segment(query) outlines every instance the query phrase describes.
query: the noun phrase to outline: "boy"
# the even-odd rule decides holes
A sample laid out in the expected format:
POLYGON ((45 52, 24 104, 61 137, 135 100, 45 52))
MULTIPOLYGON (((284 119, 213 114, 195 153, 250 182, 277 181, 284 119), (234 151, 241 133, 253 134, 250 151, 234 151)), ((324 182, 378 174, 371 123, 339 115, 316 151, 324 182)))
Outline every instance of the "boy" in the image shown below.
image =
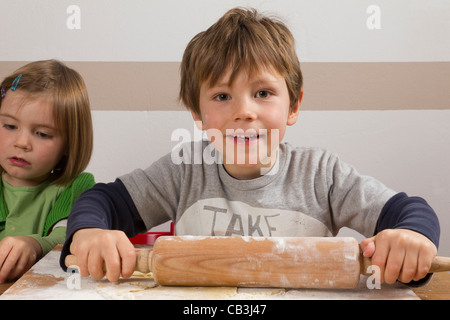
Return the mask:
POLYGON ((175 221, 177 235, 229 236, 238 235, 261 236, 334 236, 343 225, 352 228, 369 237, 361 243, 364 254, 380 267, 385 282, 420 280, 426 276, 433 258, 436 254, 439 236, 439 223, 433 210, 421 198, 411 198, 403 193, 396 193, 371 177, 359 175, 353 168, 342 162, 334 155, 319 149, 295 148, 286 143, 280 143, 287 127, 296 123, 302 98, 302 76, 292 35, 284 24, 276 20, 261 16, 254 10, 232 9, 207 30, 195 36, 187 46, 181 66, 181 83, 180 98, 191 112, 198 127, 206 131, 210 142, 183 144, 180 148, 156 162, 145 170, 136 170, 109 184, 99 184, 83 195, 73 208, 68 225, 67 238, 61 257, 61 266, 69 251, 77 256, 81 275, 99 279, 105 276, 111 281, 116 281, 120 275, 127 278, 132 274, 135 261, 134 249, 127 238, 168 220, 175 221))

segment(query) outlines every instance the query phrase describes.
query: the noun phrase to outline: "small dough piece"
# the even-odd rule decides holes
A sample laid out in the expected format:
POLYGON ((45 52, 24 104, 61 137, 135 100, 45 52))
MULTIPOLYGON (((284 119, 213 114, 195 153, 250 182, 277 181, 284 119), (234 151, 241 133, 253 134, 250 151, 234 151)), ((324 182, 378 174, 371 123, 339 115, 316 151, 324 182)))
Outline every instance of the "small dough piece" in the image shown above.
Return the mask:
POLYGON ((134 271, 133 275, 132 273, 132 279, 133 277, 146 278, 153 278, 153 276, 152 272, 147 273, 143 273, 138 271, 134 271))

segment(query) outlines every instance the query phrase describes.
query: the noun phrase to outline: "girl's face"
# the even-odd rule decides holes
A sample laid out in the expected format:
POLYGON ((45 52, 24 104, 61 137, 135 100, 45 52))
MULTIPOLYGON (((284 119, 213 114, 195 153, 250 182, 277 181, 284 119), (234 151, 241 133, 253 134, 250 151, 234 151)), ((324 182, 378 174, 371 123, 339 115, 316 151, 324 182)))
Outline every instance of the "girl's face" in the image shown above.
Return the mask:
POLYGON ((54 123, 51 104, 45 96, 30 97, 29 93, 18 90, 14 92, 8 91, 2 102, 0 110, 0 165, 4 169, 3 178, 7 183, 13 186, 34 186, 40 184, 49 178, 51 172, 61 159, 65 151, 65 139, 54 123))

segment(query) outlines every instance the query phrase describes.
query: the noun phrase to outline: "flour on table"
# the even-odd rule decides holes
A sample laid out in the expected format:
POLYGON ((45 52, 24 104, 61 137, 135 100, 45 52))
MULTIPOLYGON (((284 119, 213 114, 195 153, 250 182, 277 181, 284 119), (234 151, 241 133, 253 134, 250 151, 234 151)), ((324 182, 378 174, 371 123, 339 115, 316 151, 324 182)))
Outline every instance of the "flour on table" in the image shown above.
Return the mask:
POLYGON ((151 279, 145 279, 144 281, 134 278, 122 279, 116 285, 106 284, 98 284, 95 291, 106 299, 142 300, 165 300, 184 299, 193 300, 197 299, 206 300, 218 300, 229 299, 236 295, 237 289, 236 287, 185 287, 159 286, 151 279))

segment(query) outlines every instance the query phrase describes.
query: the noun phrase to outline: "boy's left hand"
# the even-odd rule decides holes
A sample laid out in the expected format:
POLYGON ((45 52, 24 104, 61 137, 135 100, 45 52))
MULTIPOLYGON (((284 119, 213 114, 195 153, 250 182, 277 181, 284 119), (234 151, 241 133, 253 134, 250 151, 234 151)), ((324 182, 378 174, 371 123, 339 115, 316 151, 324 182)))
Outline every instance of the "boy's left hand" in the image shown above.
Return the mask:
POLYGON ((387 229, 380 232, 373 237, 363 240, 360 245, 364 256, 372 258, 372 264, 379 266, 381 273, 381 283, 385 282, 391 284, 398 280, 404 283, 410 283, 412 280, 417 281, 425 277, 430 269, 433 258, 437 255, 437 247, 427 237, 417 232, 405 229, 387 229))

